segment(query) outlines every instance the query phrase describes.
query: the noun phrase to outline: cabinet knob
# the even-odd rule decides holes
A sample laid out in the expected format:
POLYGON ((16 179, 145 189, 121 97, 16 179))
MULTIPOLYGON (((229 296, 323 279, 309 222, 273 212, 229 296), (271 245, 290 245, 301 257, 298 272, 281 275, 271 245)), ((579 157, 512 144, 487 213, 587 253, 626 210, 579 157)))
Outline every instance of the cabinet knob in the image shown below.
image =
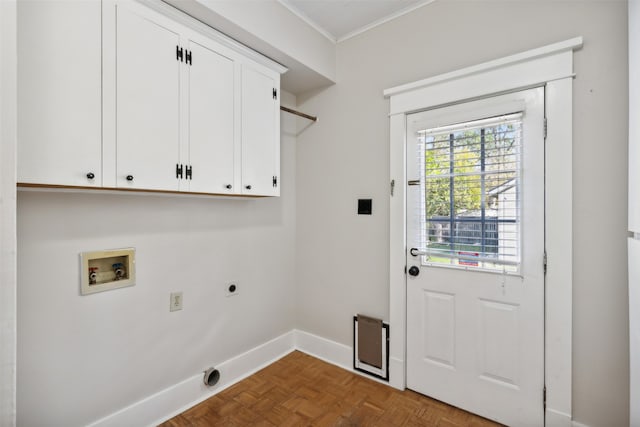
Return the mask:
POLYGON ((228 189, 232 189, 232 185, 230 184, 228 184, 224 187, 228 189))
POLYGON ((127 181, 133 181, 134 177, 131 175, 127 175, 126 178, 127 181))
POLYGON ((248 190, 251 190, 252 186, 251 185, 247 185, 245 188, 248 190))
POLYGON ((95 178, 95 174, 91 172, 90 172, 86 174, 87 179, 92 180, 95 178))

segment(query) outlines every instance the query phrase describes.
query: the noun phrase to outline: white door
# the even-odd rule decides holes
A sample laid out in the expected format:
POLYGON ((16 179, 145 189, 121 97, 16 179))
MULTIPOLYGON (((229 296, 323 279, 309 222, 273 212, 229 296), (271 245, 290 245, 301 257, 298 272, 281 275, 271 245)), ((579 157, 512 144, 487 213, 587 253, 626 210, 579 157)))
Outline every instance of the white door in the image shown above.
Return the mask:
POLYGON ((415 391, 502 423, 514 426, 543 426, 544 346, 544 88, 538 88, 478 101, 407 115, 407 386, 415 391))
POLYGON ((255 70, 247 65, 242 65, 242 74, 241 100, 242 142, 242 193, 249 195, 268 195, 275 196, 279 195, 279 172, 277 171, 279 163, 279 86, 274 78, 255 70))
POLYGON ((189 67, 189 152, 188 161, 191 171, 187 190, 193 192, 220 193, 234 193, 234 64, 232 60, 217 53, 203 45, 191 41, 189 45, 192 57, 192 63, 189 67))
POLYGON ((176 166, 179 162, 180 124, 180 73, 182 62, 177 59, 176 49, 181 48, 178 34, 152 20, 152 15, 147 16, 144 8, 119 4, 117 11, 117 168, 116 187, 164 190, 179 190, 179 181, 176 177, 176 166))
POLYGON ((18 182, 80 186, 102 186, 101 71, 101 3, 74 0, 65 2, 39 1, 21 1, 17 3, 18 57, 18 182))

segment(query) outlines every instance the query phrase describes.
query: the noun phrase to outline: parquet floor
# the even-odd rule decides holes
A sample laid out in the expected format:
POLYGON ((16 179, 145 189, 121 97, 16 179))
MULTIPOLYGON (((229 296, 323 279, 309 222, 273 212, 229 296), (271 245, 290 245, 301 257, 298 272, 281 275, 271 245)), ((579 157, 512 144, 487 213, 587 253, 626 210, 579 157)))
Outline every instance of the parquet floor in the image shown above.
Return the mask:
POLYGON ((347 371, 300 352, 295 351, 253 375, 164 423, 161 427, 204 426, 222 426, 226 427, 255 426, 375 426, 385 427, 408 426, 438 426, 447 427, 464 426, 481 427, 498 425, 493 422, 411 391, 400 391, 347 371))

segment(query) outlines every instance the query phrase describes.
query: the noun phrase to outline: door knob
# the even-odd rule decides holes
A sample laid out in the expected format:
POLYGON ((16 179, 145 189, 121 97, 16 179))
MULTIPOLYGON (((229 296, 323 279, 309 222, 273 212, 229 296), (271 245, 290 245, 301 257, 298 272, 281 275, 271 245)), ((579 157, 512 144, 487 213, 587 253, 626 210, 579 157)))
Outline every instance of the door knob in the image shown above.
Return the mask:
POLYGON ((245 188, 248 190, 251 190, 252 186, 251 185, 247 185, 245 188))
POLYGON ((86 174, 87 179, 92 180, 95 178, 95 174, 91 172, 90 172, 86 174))
POLYGON ((230 189, 232 188, 232 185, 231 184, 227 184, 225 187, 225 188, 230 189))
POLYGON ((126 178, 127 181, 133 181, 134 177, 131 175, 127 175, 126 178))
POLYGON ((420 272, 420 269, 416 266, 411 266, 408 271, 409 275, 414 276, 418 276, 420 272))

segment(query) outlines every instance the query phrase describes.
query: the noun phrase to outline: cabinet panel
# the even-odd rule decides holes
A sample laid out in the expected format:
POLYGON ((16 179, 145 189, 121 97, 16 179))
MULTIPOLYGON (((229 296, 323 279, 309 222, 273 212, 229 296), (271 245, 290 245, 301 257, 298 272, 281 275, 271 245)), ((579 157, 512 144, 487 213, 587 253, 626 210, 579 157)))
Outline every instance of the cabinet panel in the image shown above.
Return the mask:
POLYGON ((236 190, 234 185, 234 61, 192 41, 189 46, 192 56, 192 65, 188 67, 189 77, 189 163, 192 168, 193 177, 189 182, 189 192, 232 193, 236 190))
POLYGON ((179 161, 180 123, 180 75, 182 62, 177 60, 176 51, 181 39, 177 33, 154 22, 119 4, 117 11, 117 104, 116 108, 117 134, 117 167, 116 186, 158 190, 178 190, 178 180, 176 176, 176 165, 179 161))
POLYGON ((61 2, 41 1, 21 1, 17 3, 18 55, 18 182, 84 186, 100 186, 102 182, 101 159, 102 140, 101 131, 101 3, 78 0, 61 2), (93 179, 88 179, 87 174, 93 174, 93 179))
POLYGON ((272 180, 280 174, 277 168, 279 157, 279 125, 278 114, 278 101, 273 92, 278 90, 279 86, 273 78, 257 71, 243 64, 242 71, 241 103, 242 137, 242 193, 250 195, 278 195, 280 182, 275 185, 272 180))

